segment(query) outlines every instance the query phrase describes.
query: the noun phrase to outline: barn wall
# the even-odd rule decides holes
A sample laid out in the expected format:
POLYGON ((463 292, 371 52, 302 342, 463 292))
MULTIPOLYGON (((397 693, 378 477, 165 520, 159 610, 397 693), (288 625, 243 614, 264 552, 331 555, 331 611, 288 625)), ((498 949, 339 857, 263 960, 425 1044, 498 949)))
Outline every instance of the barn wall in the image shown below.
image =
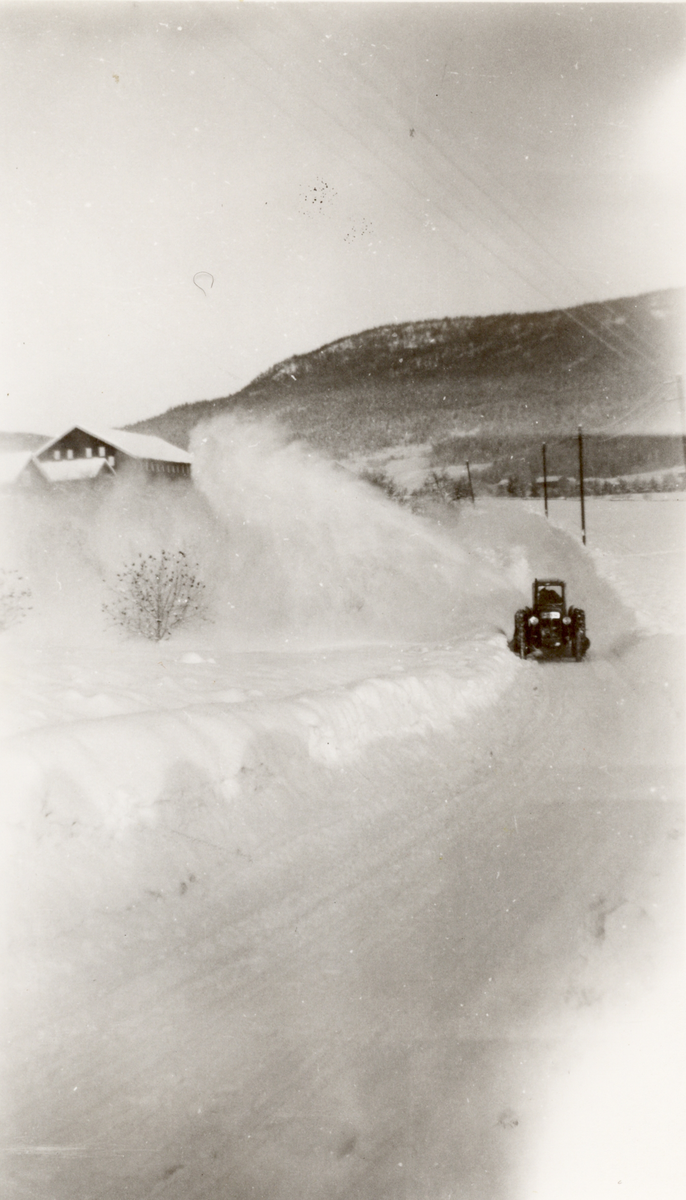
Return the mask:
POLYGON ((62 437, 51 446, 37 455, 40 461, 48 461, 55 458, 55 454, 58 450, 62 459, 69 458, 68 451, 72 451, 72 457, 77 458, 87 457, 87 450, 90 449, 92 457, 98 457, 115 458, 115 468, 121 453, 113 446, 79 429, 74 429, 62 437), (99 454, 101 446, 105 454, 99 454))

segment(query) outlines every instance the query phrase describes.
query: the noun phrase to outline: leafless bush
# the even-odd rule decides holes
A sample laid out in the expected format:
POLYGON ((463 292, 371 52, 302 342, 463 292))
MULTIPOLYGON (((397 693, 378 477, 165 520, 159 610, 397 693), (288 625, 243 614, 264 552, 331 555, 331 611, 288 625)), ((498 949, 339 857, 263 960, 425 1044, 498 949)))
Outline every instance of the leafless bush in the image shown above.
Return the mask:
POLYGON ((204 618, 204 584, 198 577, 198 566, 187 558, 182 550, 173 553, 162 550, 159 554, 140 555, 117 575, 117 583, 112 587, 113 599, 103 605, 103 609, 113 624, 122 628, 127 632, 157 642, 168 639, 175 628, 195 618, 204 618))
POLYGON ((419 495, 443 500, 447 503, 457 503, 462 500, 468 499, 472 496, 467 478, 461 477, 454 478, 446 472, 441 472, 433 470, 429 475, 419 495))
POLYGON ((31 608, 30 600, 31 592, 26 581, 20 573, 11 569, 0 568, 0 630, 3 630, 23 619, 31 608))
POLYGON ((406 504, 408 500, 408 494, 406 490, 401 487, 387 474, 381 469, 366 469, 359 474, 361 479, 384 492, 391 499, 402 504, 406 504))

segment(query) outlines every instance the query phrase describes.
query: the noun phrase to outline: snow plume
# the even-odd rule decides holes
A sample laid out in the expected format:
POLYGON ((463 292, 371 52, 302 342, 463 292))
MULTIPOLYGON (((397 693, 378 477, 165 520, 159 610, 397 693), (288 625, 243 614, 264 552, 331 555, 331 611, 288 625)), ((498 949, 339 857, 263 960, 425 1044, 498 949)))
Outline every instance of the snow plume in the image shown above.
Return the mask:
POLYGON ((297 639, 417 638, 433 640, 451 635, 459 619, 461 628, 480 611, 486 597, 501 587, 497 573, 471 560, 461 547, 344 470, 299 442, 293 441, 273 422, 234 415, 197 428, 192 444, 195 481, 223 529, 224 557, 213 563, 228 623, 238 628, 269 631, 297 639))

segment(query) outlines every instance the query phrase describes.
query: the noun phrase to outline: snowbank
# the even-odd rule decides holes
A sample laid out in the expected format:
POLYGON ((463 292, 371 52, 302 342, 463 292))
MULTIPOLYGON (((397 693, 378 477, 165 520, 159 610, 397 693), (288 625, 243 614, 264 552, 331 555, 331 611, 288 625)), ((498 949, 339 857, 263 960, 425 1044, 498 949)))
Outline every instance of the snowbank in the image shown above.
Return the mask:
POLYGON ((401 738, 449 731, 453 724, 493 704, 510 682, 518 665, 498 637, 478 642, 470 651, 443 651, 438 662, 424 668, 382 678, 368 678, 343 688, 332 688, 279 700, 190 704, 172 711, 158 710, 50 725, 6 740, 1 760, 4 785, 3 821, 38 831, 46 820, 73 831, 99 827, 119 835, 133 824, 155 825, 163 802, 177 792, 180 778, 188 790, 190 776, 234 806, 247 760, 259 753, 268 762, 272 741, 290 742, 290 774, 306 759, 331 767, 351 761, 368 744, 383 738, 401 738))
MULTIPOLYGON (((642 497, 634 497, 639 503, 619 504, 609 498, 590 498, 586 503, 587 545, 595 568, 601 578, 608 581, 626 605, 633 610, 637 626, 646 634, 683 634, 686 630, 684 615, 684 597, 686 593, 686 506, 677 495, 659 494, 652 498, 665 503, 641 503, 642 497)), ((559 529, 575 533, 579 525, 579 506, 575 501, 554 500, 550 504, 551 521, 559 529)))

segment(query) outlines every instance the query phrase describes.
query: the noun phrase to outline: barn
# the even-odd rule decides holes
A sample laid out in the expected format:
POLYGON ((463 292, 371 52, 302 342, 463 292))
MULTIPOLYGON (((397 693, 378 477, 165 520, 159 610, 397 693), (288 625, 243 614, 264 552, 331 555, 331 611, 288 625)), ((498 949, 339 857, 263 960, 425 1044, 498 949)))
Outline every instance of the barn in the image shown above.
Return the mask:
POLYGON ((545 486, 549 498, 562 497, 569 495, 574 489, 575 481, 573 478, 556 475, 549 475, 545 477, 541 476, 537 477, 536 484, 540 494, 542 494, 545 486))
POLYGON ((93 479, 104 474, 117 474, 134 470, 170 478, 181 479, 190 477, 192 459, 190 454, 158 437, 123 430, 77 425, 45 444, 32 457, 48 482, 55 483, 93 479))

